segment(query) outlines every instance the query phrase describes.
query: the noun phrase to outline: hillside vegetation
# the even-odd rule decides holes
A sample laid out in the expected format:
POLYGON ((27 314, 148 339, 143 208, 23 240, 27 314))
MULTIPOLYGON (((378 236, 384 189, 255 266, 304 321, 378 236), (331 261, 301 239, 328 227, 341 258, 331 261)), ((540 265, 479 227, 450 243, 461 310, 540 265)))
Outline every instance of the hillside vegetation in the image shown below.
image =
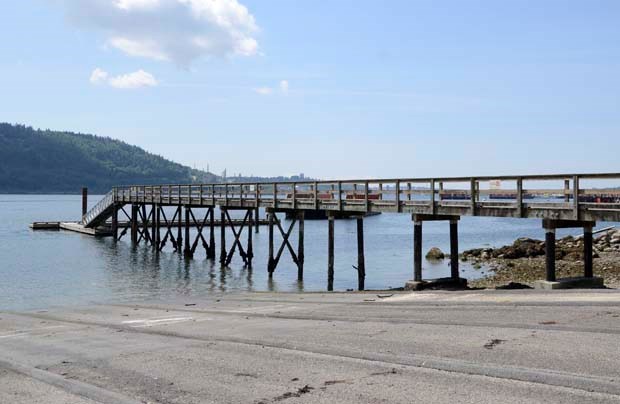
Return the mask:
POLYGON ((169 183, 213 182, 217 180, 216 176, 184 166, 148 152, 141 148, 111 138, 75 133, 33 129, 25 126, 0 123, 0 193, 77 193, 82 186, 87 186, 92 193, 105 193, 115 185, 169 183))

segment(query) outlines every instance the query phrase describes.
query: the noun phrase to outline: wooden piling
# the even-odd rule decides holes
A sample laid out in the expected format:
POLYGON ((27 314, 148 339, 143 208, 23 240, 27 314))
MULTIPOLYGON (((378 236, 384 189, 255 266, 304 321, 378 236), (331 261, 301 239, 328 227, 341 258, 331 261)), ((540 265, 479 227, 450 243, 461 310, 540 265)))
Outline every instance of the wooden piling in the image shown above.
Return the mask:
POLYGON ((157 233, 156 222, 156 212, 158 209, 156 204, 153 204, 151 210, 151 243, 153 248, 156 249, 158 248, 158 245, 156 241, 157 237, 156 238, 157 233))
POLYGON ((422 282, 422 221, 414 219, 414 281, 418 282, 422 282))
POLYGON ((191 213, 191 209, 189 206, 185 206, 185 236, 184 257, 187 258, 192 258, 191 243, 190 237, 191 217, 190 219, 191 213))
POLYGON ((555 260, 555 228, 545 228, 545 243, 546 265, 546 280, 552 282, 556 281, 555 260))
POLYGON ((131 239, 132 245, 137 245, 138 239, 138 215, 139 205, 135 204, 132 204, 131 215, 131 239))
POLYGON ((260 218, 260 209, 258 206, 255 210, 255 216, 254 220, 255 226, 255 233, 259 234, 259 228, 260 228, 259 224, 260 218))
POLYGON ((327 291, 333 291, 334 277, 334 216, 330 213, 328 217, 328 282, 327 291))
MULTIPOLYGON (((177 252, 180 253, 183 251, 183 243, 182 228, 183 218, 182 209, 182 205, 179 205, 177 209, 178 209, 178 216, 177 247, 177 252)), ((181 199, 180 196, 180 186, 179 189, 179 200, 181 199)))
POLYGON ((584 235, 583 239, 584 243, 584 277, 591 278, 593 277, 593 239, 592 226, 584 226, 584 235))
MULTIPOLYGON (((253 228, 252 230, 253 224, 253 218, 252 220, 253 213, 253 209, 248 209, 246 214, 248 218, 248 230, 247 245, 248 243, 246 255, 247 259, 247 265, 248 269, 252 269, 253 247, 253 228)), ((256 224, 255 228, 258 228, 258 224, 256 224)))
POLYGON ((161 239, 161 230, 160 232, 161 224, 161 207, 160 205, 156 205, 156 215, 155 220, 156 232, 155 241, 156 247, 156 251, 158 252, 160 251, 161 239))
POLYGON ((358 254, 357 261, 358 283, 358 290, 363 291, 365 288, 365 265, 364 242, 364 234, 363 223, 364 219, 361 217, 357 217, 357 248, 358 254))
POLYGON ((273 278, 273 273, 275 269, 274 248, 274 220, 275 212, 271 211, 267 211, 268 219, 268 246, 269 250, 268 269, 269 278, 273 278))
POLYGON ((81 191, 82 191, 82 216, 83 218, 86 214, 88 210, 88 188, 84 187, 83 187, 81 191))
POLYGON ((119 208, 116 203, 115 205, 114 203, 112 214, 112 230, 113 238, 115 242, 118 241, 118 212, 119 208))
POLYGON ((452 219, 450 221, 450 243, 451 275, 451 279, 457 280, 460 278, 459 269, 459 263, 458 230, 458 220, 452 219))
POLYGON ((299 282, 303 281, 304 273, 304 231, 305 233, 304 224, 304 220, 305 216, 304 211, 299 211, 298 214, 298 250, 297 255, 298 263, 297 261, 298 270, 298 274, 297 278, 299 282))
POLYGON ((216 259, 215 242, 215 221, 214 217, 215 209, 214 207, 210 207, 210 213, 209 211, 210 216, 209 223, 210 230, 209 241, 209 248, 207 254, 208 259, 216 259))
POLYGON ((225 266, 227 258, 226 241, 226 214, 224 208, 220 208, 220 217, 221 221, 220 230, 220 262, 221 266, 225 266))

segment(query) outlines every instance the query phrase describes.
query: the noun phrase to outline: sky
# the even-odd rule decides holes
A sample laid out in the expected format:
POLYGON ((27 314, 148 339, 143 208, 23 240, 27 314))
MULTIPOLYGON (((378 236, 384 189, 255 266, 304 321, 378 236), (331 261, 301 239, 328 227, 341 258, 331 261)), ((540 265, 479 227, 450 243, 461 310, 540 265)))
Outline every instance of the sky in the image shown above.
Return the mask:
POLYGON ((495 175, 578 172, 620 172, 620 1, 521 0, 489 1, 245 0, 22 0, 0 2, 0 121, 25 124, 36 128, 84 132, 120 139, 181 163, 219 173, 271 176, 300 174, 322 179, 495 175))

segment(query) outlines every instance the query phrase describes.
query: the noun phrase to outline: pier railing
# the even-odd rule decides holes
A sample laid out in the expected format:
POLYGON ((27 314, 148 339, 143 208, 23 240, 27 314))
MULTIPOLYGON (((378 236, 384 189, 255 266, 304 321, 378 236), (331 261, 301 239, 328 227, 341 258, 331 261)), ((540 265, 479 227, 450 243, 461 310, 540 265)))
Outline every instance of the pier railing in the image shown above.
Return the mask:
POLYGON ((253 183, 138 185, 115 187, 112 193, 116 203, 153 203, 163 205, 218 206, 233 208, 263 207, 277 209, 341 211, 356 214, 372 212, 400 212, 436 215, 460 215, 514 217, 531 217, 552 219, 620 221, 620 173, 606 173, 602 174, 569 174, 547 175, 378 179, 253 183))

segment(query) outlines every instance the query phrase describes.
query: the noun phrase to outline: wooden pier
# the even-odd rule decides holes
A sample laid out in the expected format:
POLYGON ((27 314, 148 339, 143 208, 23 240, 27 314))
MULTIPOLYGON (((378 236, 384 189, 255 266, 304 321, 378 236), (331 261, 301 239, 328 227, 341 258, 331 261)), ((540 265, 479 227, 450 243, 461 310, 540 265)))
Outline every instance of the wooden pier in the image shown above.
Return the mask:
MULTIPOLYGON (((620 222, 620 173, 512 176, 376 179, 301 182, 168 185, 139 185, 115 187, 89 212, 84 201, 82 223, 68 227, 97 230, 118 240, 128 233, 133 244, 148 243, 158 252, 169 242, 176 251, 191 259, 199 245, 204 248, 209 259, 216 259, 216 238, 214 227, 220 226, 220 263, 227 267, 235 254, 241 256, 246 267, 252 267, 253 251, 252 233, 259 230, 257 224, 267 224, 269 231, 269 258, 266 271, 272 276, 286 250, 298 269, 297 278, 303 280, 304 252, 304 217, 306 212, 323 212, 327 217, 328 246, 327 269, 327 290, 333 290, 334 270, 334 218, 344 216, 357 218, 358 263, 358 289, 363 290, 366 271, 364 258, 363 223, 365 215, 376 213, 402 213, 411 215, 414 235, 413 256, 413 280, 409 286, 416 288, 424 284, 422 269, 422 250, 423 222, 428 221, 444 221, 449 223, 451 267, 451 282, 460 284, 458 252, 458 223, 461 216, 536 218, 542 220, 547 242, 547 281, 555 281, 554 245, 556 228, 583 228, 585 245, 584 277, 592 279, 592 229, 597 222, 620 222), (280 221, 276 213, 285 213, 291 220, 287 229, 280 221), (293 246, 289 239, 296 226, 299 235, 297 246, 293 246), (233 243, 227 246, 226 227, 231 227, 234 238, 233 243), (258 212, 262 207, 267 213, 267 221, 258 221, 258 212), (243 219, 232 220, 229 211, 241 211, 243 219), (276 230, 283 237, 280 246, 273 245, 276 230), (215 207, 220 211, 219 224, 215 219, 215 207), (189 230, 192 226, 198 230, 192 234, 189 230)), ((84 189, 83 197, 86 202, 87 193, 84 189)))

